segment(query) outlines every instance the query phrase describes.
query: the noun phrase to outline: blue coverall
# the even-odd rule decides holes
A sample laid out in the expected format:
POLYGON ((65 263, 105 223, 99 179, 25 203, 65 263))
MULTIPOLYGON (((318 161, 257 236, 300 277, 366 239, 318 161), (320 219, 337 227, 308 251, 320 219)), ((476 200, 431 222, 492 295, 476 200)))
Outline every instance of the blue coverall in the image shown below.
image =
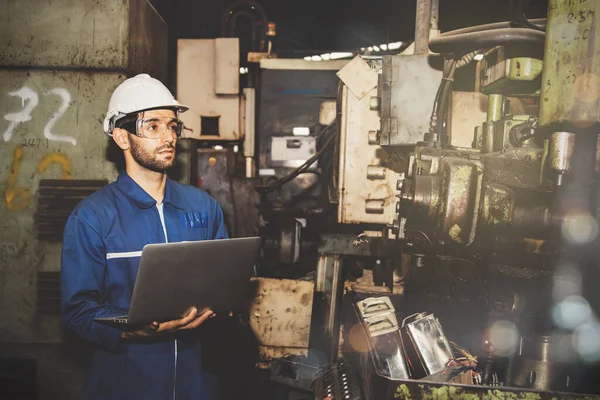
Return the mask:
POLYGON ((64 233, 61 267, 62 322, 80 336, 96 345, 83 395, 84 399, 130 400, 134 399, 157 400, 186 399, 211 400, 217 398, 216 378, 203 370, 201 345, 197 330, 181 332, 149 344, 121 340, 121 330, 94 322, 93 318, 126 315, 129 307, 142 249, 148 243, 190 241, 227 238, 222 211, 217 201, 202 190, 167 179, 161 216, 155 200, 124 172, 120 172, 118 179, 79 203, 68 220, 64 233))

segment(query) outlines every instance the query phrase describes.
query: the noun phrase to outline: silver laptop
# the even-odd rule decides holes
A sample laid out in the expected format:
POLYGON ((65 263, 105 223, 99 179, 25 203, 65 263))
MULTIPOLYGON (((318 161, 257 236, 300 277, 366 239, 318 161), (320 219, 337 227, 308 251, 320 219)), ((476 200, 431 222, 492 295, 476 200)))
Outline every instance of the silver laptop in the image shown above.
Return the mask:
POLYGON ((104 318, 95 318, 97 322, 117 327, 126 330, 144 326, 155 321, 160 322, 178 319, 186 315, 192 307, 196 307, 199 315, 209 309, 213 310, 217 315, 221 312, 228 312, 237 306, 249 287, 250 278, 254 273, 254 267, 258 260, 261 238, 257 237, 154 244, 148 244, 143 248, 129 311, 127 315, 104 318))

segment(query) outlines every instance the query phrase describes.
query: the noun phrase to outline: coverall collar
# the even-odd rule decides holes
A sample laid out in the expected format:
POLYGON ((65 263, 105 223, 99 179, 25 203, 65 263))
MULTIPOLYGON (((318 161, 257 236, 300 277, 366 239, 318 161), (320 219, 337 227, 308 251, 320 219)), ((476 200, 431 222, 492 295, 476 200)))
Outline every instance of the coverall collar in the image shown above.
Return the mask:
MULTIPOLYGON (((127 174, 125 170, 122 170, 117 179, 117 185, 120 191, 128 197, 139 207, 145 209, 152 207, 156 204, 156 200, 144 190, 127 174)), ((183 209, 183 203, 180 195, 177 191, 175 186, 171 183, 171 179, 167 176, 165 188, 165 196, 163 202, 164 203, 170 204, 179 209, 183 209)))

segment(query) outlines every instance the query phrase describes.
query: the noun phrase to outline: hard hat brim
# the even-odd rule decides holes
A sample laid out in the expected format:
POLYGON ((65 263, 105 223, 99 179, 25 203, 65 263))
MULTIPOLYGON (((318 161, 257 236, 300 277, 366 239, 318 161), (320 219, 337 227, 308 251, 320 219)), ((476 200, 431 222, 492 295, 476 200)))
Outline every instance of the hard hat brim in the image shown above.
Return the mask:
POLYGON ((178 113, 183 113, 189 110, 189 107, 185 105, 178 104, 176 105, 168 105, 153 107, 136 111, 134 112, 141 112, 153 110, 168 109, 174 110, 178 113))

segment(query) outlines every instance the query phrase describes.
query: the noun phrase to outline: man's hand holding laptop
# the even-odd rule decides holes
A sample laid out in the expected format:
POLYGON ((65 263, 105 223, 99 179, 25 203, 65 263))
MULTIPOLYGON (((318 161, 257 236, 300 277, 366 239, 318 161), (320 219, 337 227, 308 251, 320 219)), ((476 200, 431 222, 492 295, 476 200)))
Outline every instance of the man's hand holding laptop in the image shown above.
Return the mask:
POLYGON ((208 310, 197 316, 198 310, 194 307, 189 311, 187 315, 179 319, 160 323, 154 322, 147 326, 136 331, 128 332, 122 332, 121 338, 125 340, 149 338, 166 333, 169 333, 182 330, 189 330, 197 328, 208 319, 217 315, 211 310, 208 310))

